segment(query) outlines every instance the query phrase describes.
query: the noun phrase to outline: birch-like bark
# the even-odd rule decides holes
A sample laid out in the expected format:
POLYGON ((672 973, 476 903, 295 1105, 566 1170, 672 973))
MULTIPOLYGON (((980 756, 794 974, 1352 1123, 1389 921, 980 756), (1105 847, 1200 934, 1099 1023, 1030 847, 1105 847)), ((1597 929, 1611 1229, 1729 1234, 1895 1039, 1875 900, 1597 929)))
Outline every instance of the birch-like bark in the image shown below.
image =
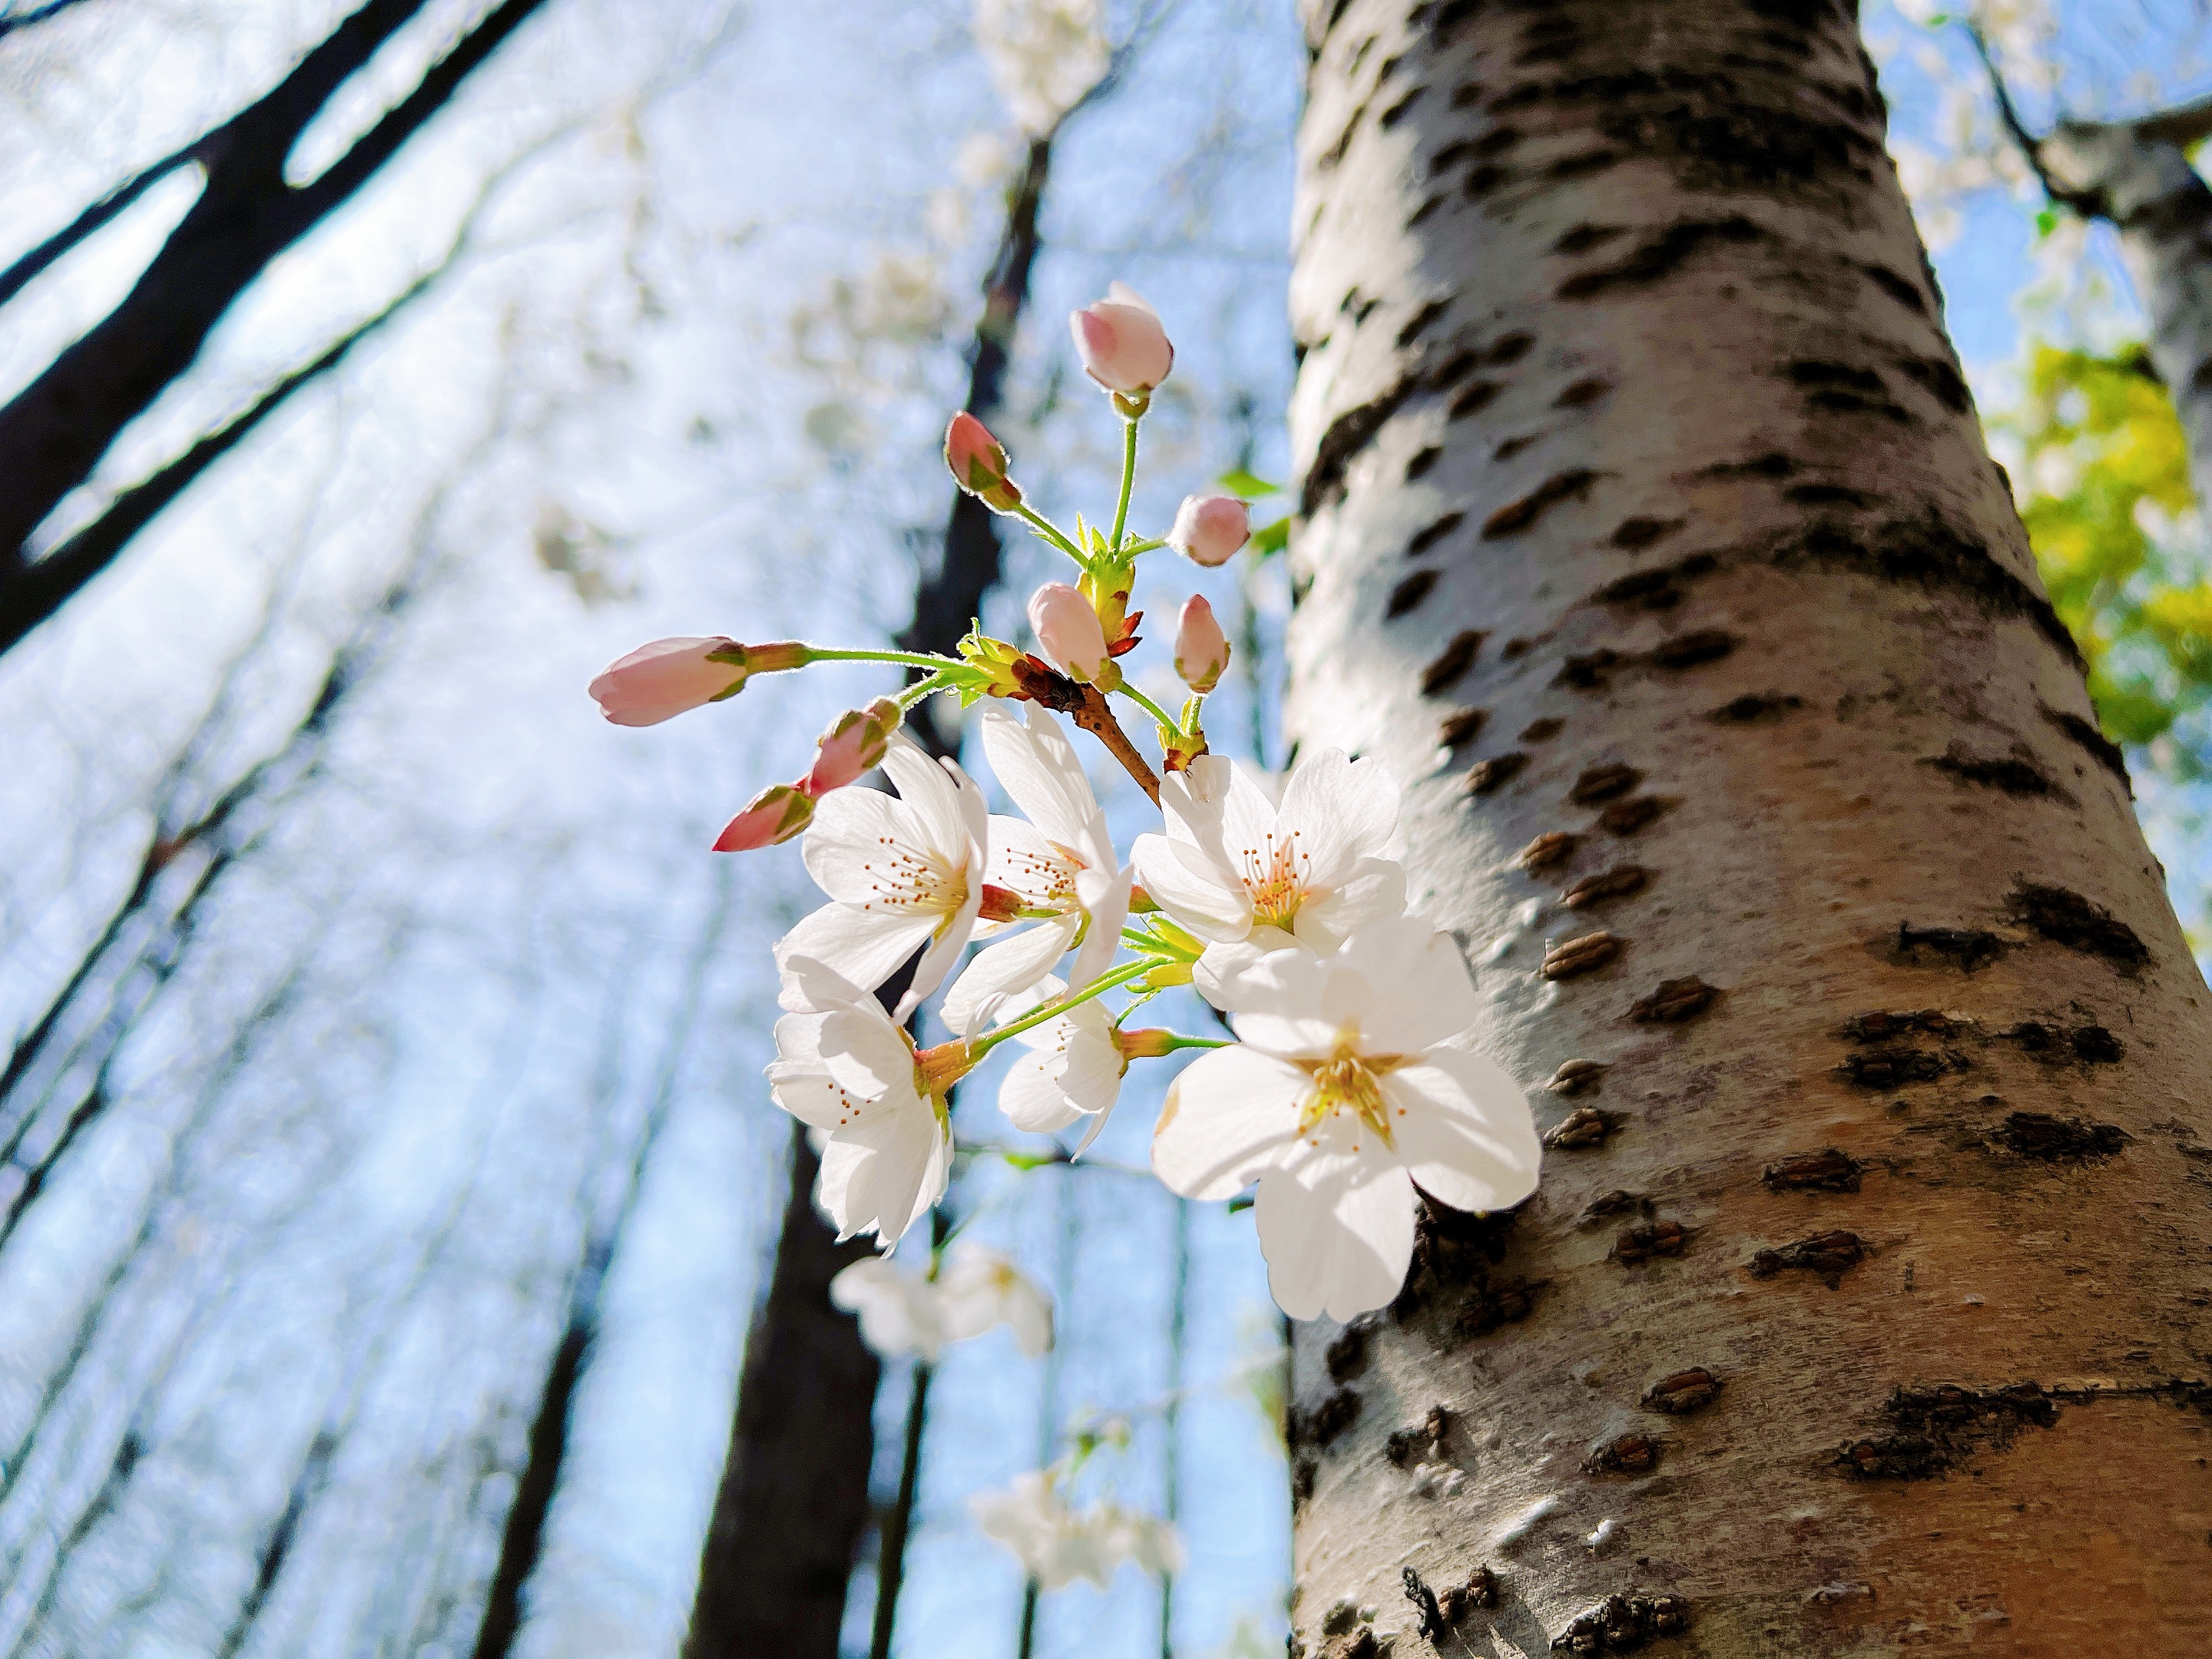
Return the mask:
POLYGON ((1430 1218, 1406 1292, 1389 1315, 1296 1332, 1297 1651, 1340 1656, 1663 1650, 1722 1656, 1881 1654, 1914 1646, 2053 1655, 2212 1651, 2208 1567, 2212 1137, 2207 997, 2000 477, 1987 456, 1883 138, 1884 109, 1844 0, 1308 0, 1315 61, 1302 143, 1293 313, 1304 356, 1292 425, 1304 477, 1286 724, 1299 743, 1382 757, 1404 781, 1401 835, 1416 905, 1463 940, 1486 1000, 1480 1043, 1528 1083, 1551 1146, 1540 1192, 1510 1216, 1430 1218))

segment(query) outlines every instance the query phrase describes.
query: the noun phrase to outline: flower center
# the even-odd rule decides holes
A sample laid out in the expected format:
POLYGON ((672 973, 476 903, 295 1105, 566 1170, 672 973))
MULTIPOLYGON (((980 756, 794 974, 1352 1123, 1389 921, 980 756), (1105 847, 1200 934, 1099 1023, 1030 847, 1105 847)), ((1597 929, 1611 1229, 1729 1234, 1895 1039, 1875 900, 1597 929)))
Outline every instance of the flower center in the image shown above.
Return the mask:
POLYGON ((1363 1055, 1352 1051, 1350 1043, 1340 1042, 1332 1060, 1303 1061, 1314 1078, 1315 1088, 1301 1111, 1300 1133, 1318 1146, 1317 1130, 1333 1120, 1350 1119, 1347 1127, 1354 1137, 1351 1151, 1361 1151, 1358 1137, 1364 1133, 1374 1133, 1387 1147, 1395 1146, 1389 1122, 1390 1111, 1380 1088, 1380 1078, 1402 1062, 1397 1055, 1363 1055))
POLYGON ((880 852, 861 867, 870 878, 871 896, 861 902, 861 909, 874 912, 916 912, 941 914, 948 917, 959 911, 969 894, 965 865, 956 866, 933 853, 917 852, 887 836, 879 838, 880 852))
POLYGON ((1292 921, 1307 893, 1304 880, 1312 860, 1298 848, 1299 832, 1293 830, 1279 843, 1275 833, 1268 832, 1261 846, 1243 848, 1244 882, 1252 898, 1256 922, 1280 927, 1292 921))

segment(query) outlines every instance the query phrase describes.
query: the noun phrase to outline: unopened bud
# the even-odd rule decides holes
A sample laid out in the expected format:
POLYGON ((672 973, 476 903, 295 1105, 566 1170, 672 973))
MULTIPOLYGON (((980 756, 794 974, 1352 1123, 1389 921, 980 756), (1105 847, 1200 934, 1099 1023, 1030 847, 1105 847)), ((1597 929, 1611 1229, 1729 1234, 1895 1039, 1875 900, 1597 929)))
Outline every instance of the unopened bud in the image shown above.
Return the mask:
POLYGON ((1022 500, 1022 493, 1008 477, 1008 455, 982 422, 971 414, 963 411, 956 415, 948 426, 944 451, 946 464, 960 489, 976 496, 998 513, 1010 513, 1022 500))
POLYGON ((1174 665, 1178 675, 1193 691, 1203 695, 1215 689, 1231 658, 1231 646, 1204 596, 1193 594, 1185 603, 1180 614, 1175 644, 1174 665))
POLYGON ((1175 354, 1156 311, 1125 283, 1112 283, 1107 297, 1071 314, 1071 327, 1079 356, 1087 374, 1101 387, 1133 400, 1141 399, 1169 376, 1175 354))
POLYGON ((1190 495, 1183 500, 1165 539, 1170 546, 1201 566, 1211 568, 1224 564, 1245 545, 1250 538, 1249 507, 1242 499, 1226 495, 1190 495))
POLYGON ((848 710, 841 714, 818 741, 818 757, 803 787, 809 795, 818 799, 829 791, 847 786, 878 765, 887 750, 890 737, 902 724, 902 711, 895 699, 883 696, 864 708, 848 710))
POLYGON ((764 790, 725 827, 712 849, 720 852, 753 850, 788 840, 808 828, 815 811, 815 802, 801 785, 777 785, 764 790))
POLYGON ((665 638, 648 643, 617 659, 589 684, 588 691, 610 722, 629 726, 650 726, 740 691, 750 672, 761 672, 744 647, 725 636, 665 638))
POLYGON ((1175 1051, 1176 1033, 1165 1028, 1143 1028, 1133 1030, 1113 1030, 1113 1039, 1124 1061, 1143 1058, 1163 1058, 1175 1051))
POLYGON ((1042 585, 1032 594, 1027 608, 1029 619, 1045 653, 1062 671, 1079 682, 1097 683, 1105 678, 1109 661, 1107 642, 1097 611, 1076 588, 1060 581, 1042 585))

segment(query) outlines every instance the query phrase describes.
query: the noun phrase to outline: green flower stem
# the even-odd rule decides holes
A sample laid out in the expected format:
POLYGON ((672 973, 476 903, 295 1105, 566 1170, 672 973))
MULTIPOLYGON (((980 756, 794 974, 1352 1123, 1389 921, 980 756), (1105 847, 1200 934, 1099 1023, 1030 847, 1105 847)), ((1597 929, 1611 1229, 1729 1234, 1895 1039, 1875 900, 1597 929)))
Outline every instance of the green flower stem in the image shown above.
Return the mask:
POLYGON ((1016 1021, 996 1029, 969 1042, 970 1062, 979 1061, 1002 1041, 1045 1023, 1079 1004, 1147 973, 1166 958, 1147 957, 1109 972, 1080 991, 1038 1009, 1016 1021))
POLYGON ((1166 713, 1126 679, 1116 690, 1136 702, 1148 713, 1162 726, 1179 733, 1183 730, 1176 720, 1166 713))
POLYGON ((1090 560, 1070 538, 1050 521, 1023 502, 1016 503, 1013 512, 1088 571, 1090 560))
POLYGON ((940 670, 896 694, 895 700, 902 711, 909 711, 930 696, 954 688, 954 681, 948 671, 940 670))
POLYGON ((1164 547, 1168 544, 1164 538, 1139 538, 1130 543, 1121 550, 1124 556, 1131 557, 1164 547))
POLYGON ((873 661, 894 663, 940 671, 965 665, 957 659, 939 654, 867 649, 834 649, 809 646, 809 661, 873 661))
POLYGON ((1234 1039, 1208 1039, 1176 1034, 1169 1039, 1165 1046, 1171 1051, 1196 1048, 1209 1049, 1234 1046, 1234 1039))
POLYGON ((1133 484, 1138 445, 1139 418, 1125 418, 1123 463, 1118 502, 1109 543, 1110 549, 1118 555, 1124 552, 1123 541, 1133 484))

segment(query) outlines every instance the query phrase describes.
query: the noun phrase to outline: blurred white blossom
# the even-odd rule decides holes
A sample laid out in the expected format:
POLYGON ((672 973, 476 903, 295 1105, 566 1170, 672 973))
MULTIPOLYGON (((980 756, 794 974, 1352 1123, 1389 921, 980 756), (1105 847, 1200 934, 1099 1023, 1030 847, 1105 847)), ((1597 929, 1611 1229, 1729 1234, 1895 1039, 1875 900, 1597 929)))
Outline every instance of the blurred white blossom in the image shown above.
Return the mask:
POLYGON ((1133 1563, 1151 1575, 1180 1571, 1182 1550, 1172 1524, 1102 1499, 1079 1510, 1068 1506, 1060 1490, 1064 1465, 1018 1475, 1009 1488, 972 1497, 969 1506, 985 1535, 1010 1551, 1042 1589, 1055 1590, 1080 1577, 1104 1589, 1124 1563, 1133 1563))
POLYGON ((1030 134, 1045 134, 1105 76, 1112 54, 1102 31, 1102 9, 1097 0, 975 0, 973 32, 1002 98, 1018 123, 1030 134))

